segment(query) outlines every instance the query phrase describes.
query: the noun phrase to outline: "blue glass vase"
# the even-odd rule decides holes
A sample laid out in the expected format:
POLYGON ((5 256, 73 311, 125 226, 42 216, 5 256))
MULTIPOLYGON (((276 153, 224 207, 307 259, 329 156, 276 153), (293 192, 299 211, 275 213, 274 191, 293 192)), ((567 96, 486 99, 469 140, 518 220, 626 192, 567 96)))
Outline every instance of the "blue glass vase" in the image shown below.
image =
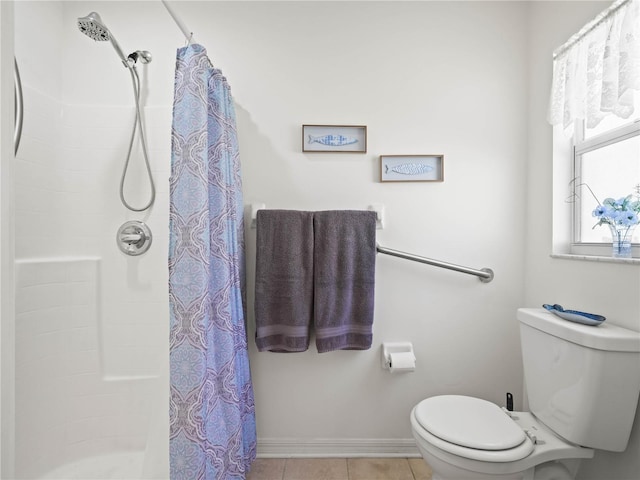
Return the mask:
POLYGON ((632 237, 636 225, 613 225, 609 225, 612 237, 612 256, 615 258, 632 258, 632 237))

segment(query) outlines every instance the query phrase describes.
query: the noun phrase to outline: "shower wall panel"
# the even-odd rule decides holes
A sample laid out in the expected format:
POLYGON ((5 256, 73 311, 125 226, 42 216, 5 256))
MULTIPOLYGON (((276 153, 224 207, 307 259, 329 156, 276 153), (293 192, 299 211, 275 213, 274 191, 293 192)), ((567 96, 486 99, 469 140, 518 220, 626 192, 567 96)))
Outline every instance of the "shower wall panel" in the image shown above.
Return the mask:
POLYGON ((101 373, 101 322, 99 292, 100 260, 86 258, 48 260, 19 260, 16 265, 16 356, 16 473, 18 478, 36 478, 63 464, 106 452, 143 449, 147 438, 149 400, 146 391, 148 383, 137 381, 107 381, 101 373))
MULTIPOLYGON (((136 452, 143 456, 150 440, 157 446, 158 478, 166 478, 168 437, 167 397, 168 344, 167 247, 169 153, 171 112, 169 103, 145 108, 150 157, 158 191, 155 207, 144 213, 131 213, 120 204, 118 189, 134 118, 131 80, 108 44, 92 42, 76 30, 75 19, 94 9, 114 19, 122 4, 79 2, 24 2, 15 3, 15 52, 20 64, 25 97, 25 120, 22 143, 15 165, 15 233, 19 311, 15 326, 20 332, 15 345, 17 358, 16 478, 36 478, 64 463, 116 452, 136 452), (121 253, 116 244, 116 231, 123 222, 135 219, 148 223, 154 235, 152 248, 144 256, 133 258, 121 253), (161 412, 155 422, 153 438, 148 429, 150 412, 161 412), (91 99, 81 95, 76 81, 92 92, 91 99), (92 81, 109 76, 109 85, 96 86, 92 81), (71 271, 86 276, 81 279, 71 276, 71 271)), ((139 147, 134 149, 125 189, 129 202, 139 204, 149 197, 139 147)), ((144 99, 154 80, 153 65, 141 69, 144 99)), ((118 29, 127 45, 127 20, 118 29)))

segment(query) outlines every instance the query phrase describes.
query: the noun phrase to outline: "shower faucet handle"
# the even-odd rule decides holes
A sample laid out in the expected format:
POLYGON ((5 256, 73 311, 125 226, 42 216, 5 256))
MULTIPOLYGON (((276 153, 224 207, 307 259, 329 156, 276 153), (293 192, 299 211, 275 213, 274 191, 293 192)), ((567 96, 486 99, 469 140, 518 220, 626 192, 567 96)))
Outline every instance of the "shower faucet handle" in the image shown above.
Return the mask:
POLYGON ((120 236, 120 241, 125 243, 132 244, 136 244, 140 242, 140 241, 144 241, 145 237, 144 234, 133 233, 133 234, 122 233, 120 236))
POLYGON ((120 227, 117 233, 116 238, 118 246, 122 252, 128 255, 135 256, 145 253, 150 247, 152 240, 152 235, 148 226, 144 223, 140 221, 135 220, 126 222, 120 227))

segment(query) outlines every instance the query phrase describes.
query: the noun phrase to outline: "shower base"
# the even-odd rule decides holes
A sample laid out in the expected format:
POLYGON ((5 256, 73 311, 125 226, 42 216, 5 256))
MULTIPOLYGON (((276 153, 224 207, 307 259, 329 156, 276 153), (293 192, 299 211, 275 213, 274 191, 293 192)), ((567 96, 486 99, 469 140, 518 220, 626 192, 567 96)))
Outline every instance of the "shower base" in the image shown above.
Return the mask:
POLYGON ((74 462, 63 465, 39 478, 39 480, 51 480, 55 479, 62 480, 133 480, 141 479, 142 475, 144 458, 144 451, 137 452, 117 453, 106 455, 90 457, 74 462))

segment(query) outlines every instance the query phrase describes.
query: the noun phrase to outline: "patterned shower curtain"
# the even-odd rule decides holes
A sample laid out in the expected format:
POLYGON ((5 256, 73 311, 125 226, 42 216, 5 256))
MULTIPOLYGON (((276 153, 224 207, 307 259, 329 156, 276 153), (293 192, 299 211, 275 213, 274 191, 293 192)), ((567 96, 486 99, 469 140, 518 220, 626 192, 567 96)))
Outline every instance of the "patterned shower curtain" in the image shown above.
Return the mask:
POLYGON ((172 172, 170 182, 169 292, 171 309, 170 326, 170 468, 172 480, 222 480, 243 479, 256 455, 256 440, 254 402, 249 366, 245 325, 243 204, 234 108, 229 86, 219 70, 213 69, 202 46, 194 44, 178 50, 177 56, 172 134, 172 172))

